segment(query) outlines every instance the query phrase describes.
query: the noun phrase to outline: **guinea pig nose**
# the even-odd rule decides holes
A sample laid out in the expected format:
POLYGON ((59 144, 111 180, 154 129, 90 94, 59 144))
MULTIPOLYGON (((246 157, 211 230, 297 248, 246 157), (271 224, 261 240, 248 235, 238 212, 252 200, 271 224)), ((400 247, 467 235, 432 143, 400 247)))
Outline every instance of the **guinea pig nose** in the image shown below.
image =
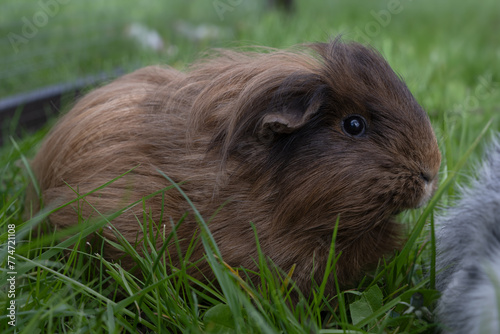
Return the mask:
POLYGON ((420 176, 426 183, 429 183, 430 181, 430 177, 429 173, 422 172, 421 171, 420 176))
POLYGON ((431 183, 433 181, 437 174, 429 171, 424 171, 420 173, 420 178, 421 178, 427 183, 431 183))

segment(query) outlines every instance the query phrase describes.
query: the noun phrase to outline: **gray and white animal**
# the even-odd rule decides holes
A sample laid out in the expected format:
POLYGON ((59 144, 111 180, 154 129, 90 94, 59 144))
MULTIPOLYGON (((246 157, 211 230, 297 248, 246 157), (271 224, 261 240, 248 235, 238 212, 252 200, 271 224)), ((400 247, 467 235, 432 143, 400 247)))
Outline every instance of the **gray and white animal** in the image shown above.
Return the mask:
POLYGON ((500 221, 500 139, 496 139, 487 153, 477 177, 469 188, 462 190, 461 198, 454 207, 449 210, 446 215, 439 218, 437 222, 437 288, 442 294, 438 306, 437 313, 444 333, 496 333, 500 333, 500 221))

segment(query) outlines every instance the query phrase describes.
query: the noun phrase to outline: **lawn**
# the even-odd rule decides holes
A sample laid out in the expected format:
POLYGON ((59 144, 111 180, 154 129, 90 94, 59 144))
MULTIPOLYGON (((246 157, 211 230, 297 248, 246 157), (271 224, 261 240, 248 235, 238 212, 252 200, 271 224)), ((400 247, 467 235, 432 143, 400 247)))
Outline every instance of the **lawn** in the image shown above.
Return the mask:
MULTIPOLYGON (((29 2, 3 0, 0 6, 0 99, 59 83, 69 83, 84 76, 123 73, 151 64, 168 64, 180 70, 210 48, 250 47, 256 44, 283 49, 304 42, 325 41, 342 33, 344 40, 353 40, 372 45, 384 55, 392 66, 406 81, 410 89, 429 115, 438 139, 443 158, 438 191, 427 207, 400 214, 400 220, 408 232, 408 241, 404 249, 382 262, 376 271, 368 273, 358 286, 333 296, 324 296, 320 285, 311 298, 289 306, 292 273, 283 273, 260 259, 262 286, 253 286, 245 281, 245 270, 225 267, 218 257, 207 256, 219 281, 214 286, 191 281, 185 267, 172 271, 156 260, 161 250, 152 250, 141 257, 129 244, 117 245, 136 257, 144 278, 138 278, 99 256, 100 244, 88 245, 84 238, 104 225, 82 223, 69 230, 52 231, 42 224, 50 210, 34 215, 23 204, 30 178, 28 163, 55 119, 34 133, 19 129, 15 118, 0 124, 4 144, 0 149, 0 333, 189 333, 311 333, 432 333, 437 325, 432 313, 438 295, 434 289, 434 268, 433 217, 453 203, 458 186, 467 184, 491 136, 500 128, 500 3, 496 0, 460 2, 449 0, 326 1, 312 0, 297 1, 294 12, 288 13, 269 7, 264 1, 234 0, 152 1, 112 0, 97 3, 56 0, 29 2), (149 45, 135 35, 145 31, 152 36, 149 45), (10 307, 15 304, 15 327, 9 324, 12 320, 10 307), (10 241, 15 241, 15 249, 7 247, 10 241)), ((201 237, 210 254, 218 253, 207 229, 201 237)), ((67 102, 59 112, 64 113, 72 104, 67 102)), ((141 244, 146 248, 151 240, 147 238, 141 244)), ((210 217, 197 217, 201 223, 210 217)))

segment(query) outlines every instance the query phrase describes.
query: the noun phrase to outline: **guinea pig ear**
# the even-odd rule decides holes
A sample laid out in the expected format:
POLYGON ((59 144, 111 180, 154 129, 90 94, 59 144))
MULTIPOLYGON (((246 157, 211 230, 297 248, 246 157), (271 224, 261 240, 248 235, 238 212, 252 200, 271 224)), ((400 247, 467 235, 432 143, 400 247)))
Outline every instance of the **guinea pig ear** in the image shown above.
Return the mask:
MULTIPOLYGON (((323 88, 318 88, 308 92, 301 92, 293 91, 292 94, 285 94, 282 92, 276 92, 275 97, 279 96, 281 101, 277 102, 277 98, 273 99, 272 106, 269 111, 263 116, 260 124, 259 135, 266 138, 273 137, 273 134, 289 134, 303 127, 318 111, 322 105, 323 99, 323 88)), ((303 84, 300 88, 305 88, 303 84)))
POLYGON ((261 131, 268 132, 266 131, 271 131, 275 133, 282 133, 287 134, 295 131, 305 125, 308 121, 318 110, 320 106, 320 101, 316 101, 308 106, 305 111, 296 108, 287 108, 281 111, 277 111, 266 114, 263 118, 261 131))

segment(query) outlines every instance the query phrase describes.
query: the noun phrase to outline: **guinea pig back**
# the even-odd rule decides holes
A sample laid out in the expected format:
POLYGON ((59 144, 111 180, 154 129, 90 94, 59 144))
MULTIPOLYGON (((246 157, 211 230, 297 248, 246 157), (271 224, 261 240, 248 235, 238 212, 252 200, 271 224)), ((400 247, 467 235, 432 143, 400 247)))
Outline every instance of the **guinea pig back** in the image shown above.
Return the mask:
MULTIPOLYGON (((255 226, 263 252, 285 271, 296 265, 293 279, 306 295, 312 286, 311 277, 319 279, 323 276, 334 227, 339 216, 336 252, 342 252, 336 271, 340 284, 345 287, 354 282, 363 271, 399 246, 402 238, 395 215, 403 210, 420 206, 428 200, 436 187, 440 158, 437 142, 428 117, 403 82, 377 52, 360 44, 343 42, 338 39, 329 43, 315 43, 288 51, 242 52, 222 51, 195 64, 183 72, 163 67, 145 67, 87 94, 56 125, 45 140, 32 163, 45 204, 60 204, 76 199, 75 188, 82 194, 95 189, 131 169, 130 173, 86 197, 87 204, 68 206, 52 214, 49 221, 59 228, 77 223, 79 214, 85 219, 112 212, 170 185, 159 170, 178 182, 202 215, 208 218, 220 209, 208 225, 228 265, 256 269, 257 252, 251 222, 255 226)), ((145 200, 152 220, 168 231, 191 208, 175 189, 145 200)), ((138 222, 143 216, 143 206, 137 205, 110 222, 132 243, 143 236, 138 222)), ((193 214, 189 214, 176 233, 181 249, 186 249, 198 227, 193 214)), ((213 277, 207 263, 201 262, 195 275, 202 273, 209 279, 213 277)), ((110 246, 103 256, 113 259, 122 255, 110 246)), ((196 260, 204 255, 199 242, 191 259, 196 260)), ((104 236, 116 240, 114 235, 105 229, 104 236)), ((126 267, 132 266, 125 257, 121 263, 126 267)), ((176 252, 173 245, 170 251, 175 263, 176 252)), ((334 283, 326 289, 334 293, 334 283)))

